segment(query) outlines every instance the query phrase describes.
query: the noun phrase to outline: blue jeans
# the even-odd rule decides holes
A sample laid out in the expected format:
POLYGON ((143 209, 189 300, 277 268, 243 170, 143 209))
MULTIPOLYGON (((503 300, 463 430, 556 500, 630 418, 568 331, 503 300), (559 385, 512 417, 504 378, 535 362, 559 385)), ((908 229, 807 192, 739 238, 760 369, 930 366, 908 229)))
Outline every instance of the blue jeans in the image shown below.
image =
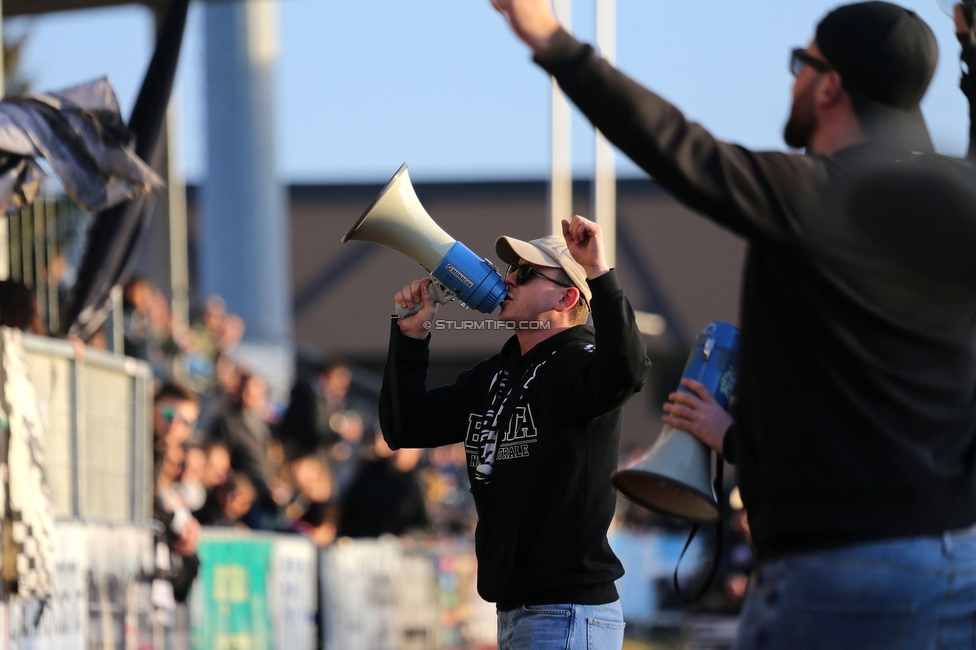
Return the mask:
POLYGON ((498 611, 498 650, 618 650, 622 647, 625 625, 619 600, 612 603, 599 605, 559 604, 520 607, 509 611, 498 611))
POLYGON ((907 538, 861 544, 781 558, 761 565, 744 602, 735 650, 781 649, 812 650, 960 650, 976 648, 976 527, 939 536, 907 538))

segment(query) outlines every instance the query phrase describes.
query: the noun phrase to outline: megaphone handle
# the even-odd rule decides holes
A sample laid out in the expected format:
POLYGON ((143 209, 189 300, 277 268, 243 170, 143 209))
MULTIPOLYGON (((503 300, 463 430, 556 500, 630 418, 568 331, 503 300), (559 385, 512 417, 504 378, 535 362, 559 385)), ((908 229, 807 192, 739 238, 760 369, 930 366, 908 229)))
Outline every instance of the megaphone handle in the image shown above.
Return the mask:
MULTIPOLYGON (((456 295, 436 280, 432 279, 431 283, 428 285, 432 291, 435 302, 439 304, 445 304, 454 300, 456 295)), ((396 314, 398 318, 404 318, 420 311, 423 307, 423 303, 416 304, 411 310, 400 306, 399 304, 395 303, 396 314)))

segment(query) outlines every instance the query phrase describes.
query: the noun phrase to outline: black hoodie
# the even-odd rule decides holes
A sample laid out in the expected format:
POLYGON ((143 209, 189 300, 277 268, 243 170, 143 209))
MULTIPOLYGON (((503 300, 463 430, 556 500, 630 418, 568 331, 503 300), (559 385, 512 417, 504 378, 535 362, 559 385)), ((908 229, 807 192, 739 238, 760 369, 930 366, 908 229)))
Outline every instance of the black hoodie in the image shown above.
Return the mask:
POLYGON ((627 77, 563 30, 538 61, 603 134, 682 202, 749 241, 743 278, 740 350, 741 365, 734 416, 739 426, 725 440, 725 456, 738 465, 741 491, 760 560, 833 546, 891 538, 938 534, 976 524, 976 166, 973 162, 897 149, 890 141, 870 140, 823 156, 759 152, 719 141, 669 103, 627 77))
POLYGON ((560 603, 603 604, 618 599, 614 583, 624 572, 605 537, 615 509, 616 495, 609 478, 617 467, 622 405, 643 386, 649 362, 631 309, 613 271, 591 281, 594 326, 580 325, 553 335, 521 356, 518 340, 513 336, 498 354, 461 373, 453 384, 428 391, 425 386, 429 352, 428 341, 405 337, 394 324, 388 363, 380 398, 380 419, 385 438, 391 447, 436 447, 465 441, 471 482, 479 517, 476 538, 479 594, 504 610, 523 605, 560 603), (497 453, 490 482, 477 481, 473 467, 478 464, 478 428, 500 372, 507 372, 511 386, 498 417, 497 453), (396 371, 396 399, 390 377, 396 371), (394 400, 399 404, 399 422, 394 414, 394 400))

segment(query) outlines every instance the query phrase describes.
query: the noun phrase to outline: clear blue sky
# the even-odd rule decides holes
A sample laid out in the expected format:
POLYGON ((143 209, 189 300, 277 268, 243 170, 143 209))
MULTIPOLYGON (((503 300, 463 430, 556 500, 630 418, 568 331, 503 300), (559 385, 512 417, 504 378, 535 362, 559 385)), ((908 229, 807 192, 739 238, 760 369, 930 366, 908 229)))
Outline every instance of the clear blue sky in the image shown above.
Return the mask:
MULTIPOLYGON (((276 77, 275 130, 278 144, 276 166, 284 182, 385 181, 404 160, 410 162, 413 180, 545 178, 549 168, 549 82, 486 0, 428 0, 421 2, 378 0, 279 0, 280 59, 276 77)), ((618 66, 671 101, 723 139, 760 149, 782 149, 781 130, 789 109, 791 79, 786 68, 789 48, 808 43, 817 20, 840 2, 821 0, 694 0, 663 2, 656 0, 618 0, 618 66)), ((151 52, 151 21, 146 8, 130 7, 69 12, 7 21, 6 30, 30 32, 23 68, 37 90, 53 89, 108 74, 128 115, 151 52)), ((923 107, 938 150, 959 156, 966 145, 968 117, 965 101, 958 89, 958 49, 950 21, 932 0, 902 2, 922 15, 940 37, 941 63, 923 107)), ((193 3, 178 81, 185 168, 190 181, 202 181, 206 175, 203 90, 202 12, 199 3, 193 3)), ((578 116, 574 128, 574 165, 577 176, 589 175, 592 165, 592 132, 578 116)), ((573 32, 592 41, 594 0, 574 0, 573 32)), ((618 155, 620 176, 639 176, 642 172, 618 155)))

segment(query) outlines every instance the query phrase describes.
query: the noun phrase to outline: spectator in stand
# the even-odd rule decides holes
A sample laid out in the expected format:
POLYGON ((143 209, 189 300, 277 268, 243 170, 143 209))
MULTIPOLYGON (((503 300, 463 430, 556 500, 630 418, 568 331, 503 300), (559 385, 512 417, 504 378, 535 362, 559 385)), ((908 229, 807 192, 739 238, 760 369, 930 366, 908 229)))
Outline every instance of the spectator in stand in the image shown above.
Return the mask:
POLYGON ((184 348, 174 338, 172 315, 165 295, 145 279, 137 277, 126 283, 123 293, 123 317, 124 351, 126 355, 150 362, 156 379, 161 379, 179 376, 185 372, 184 348))
POLYGON ((157 390, 154 401, 154 444, 156 475, 156 487, 153 504, 153 517, 159 524, 156 528, 157 546, 163 545, 171 551, 167 554, 156 553, 156 584, 153 591, 154 605, 161 610, 171 612, 174 602, 184 602, 199 568, 199 560, 195 554, 199 540, 199 523, 192 515, 175 483, 183 471, 184 450, 183 445, 192 435, 198 412, 198 407, 195 395, 185 387, 173 382, 167 382, 157 390))
POLYGON ((218 501, 221 507, 221 515, 214 525, 219 526, 227 526, 241 528, 250 528, 246 518, 252 510, 258 498, 258 493, 248 475, 242 472, 233 472, 225 483, 218 490, 218 501))
POLYGON ((351 396, 352 373, 345 363, 334 360, 320 364, 311 377, 300 378, 292 388, 289 405, 281 425, 281 436, 288 456, 295 458, 322 450, 327 451, 335 478, 337 498, 341 500, 354 476, 362 457, 362 442, 364 431, 375 431, 377 426, 374 409, 351 396))
POLYGON ((428 465, 419 472, 424 486, 426 508, 431 520, 431 528, 437 534, 447 536, 472 535, 477 522, 477 514, 467 475, 465 454, 463 444, 456 444, 434 448, 428 451, 428 465))
POLYGON ((274 526, 271 522, 277 517, 277 507, 272 494, 277 482, 268 455, 268 446, 271 439, 271 432, 266 420, 267 396, 265 383, 255 375, 245 372, 241 376, 238 388, 229 400, 227 410, 215 419, 211 429, 211 440, 225 444, 231 456, 231 467, 237 472, 246 474, 257 493, 254 511, 248 515, 247 522, 251 528, 266 528, 274 526))
POLYGON ((175 507, 185 507, 185 502, 176 486, 184 470, 185 450, 181 445, 174 445, 166 448, 161 455, 157 468, 155 485, 156 495, 167 503, 174 506, 168 509, 172 511, 175 507))
POLYGON ((332 416, 345 410, 345 399, 351 379, 351 373, 344 365, 333 362, 327 362, 318 366, 311 375, 300 377, 292 388, 289 403, 281 427, 281 436, 290 449, 296 450, 295 457, 309 453, 322 446, 328 447, 342 439, 341 434, 333 430, 330 423, 332 416))
POLYGON ((235 364, 231 358, 225 355, 219 355, 215 364, 215 377, 218 388, 223 395, 233 395, 239 388, 241 383, 243 372, 240 367, 235 364))
POLYGON ((339 536, 358 537, 376 537, 386 533, 400 535, 429 529, 429 522, 425 506, 424 494, 415 468, 423 453, 422 449, 407 449, 391 450, 381 434, 374 434, 374 440, 343 502, 338 532, 339 536))
POLYGON ((236 363, 226 355, 219 355, 215 365, 215 381, 201 394, 201 432, 208 437, 214 426, 215 422, 227 412, 229 405, 240 386, 242 371, 236 363))
POLYGON ((175 603, 185 602, 201 564, 195 552, 199 543, 200 524, 192 515, 181 495, 177 481, 182 472, 184 456, 183 448, 177 445, 166 449, 159 464, 156 480, 156 490, 153 506, 153 517, 159 524, 156 528, 157 547, 162 546, 169 549, 168 553, 155 553, 156 571, 153 592, 153 602, 158 609, 171 613, 175 603))
POLYGON ((235 349, 244 334, 245 327, 241 318, 228 312, 225 301, 218 296, 210 296, 199 320, 192 325, 192 353, 187 357, 190 373, 200 387, 200 391, 204 392, 214 385, 217 359, 222 355, 227 355, 235 349))
POLYGON ((123 291, 123 319, 124 355, 146 361, 150 360, 150 346, 152 335, 152 325, 149 314, 153 289, 147 281, 140 277, 134 277, 125 284, 123 291))
MULTIPOLYGON (((83 346, 87 345, 87 347, 98 350, 108 350, 108 341, 105 328, 103 328, 96 331, 87 342, 82 344, 83 346)), ((77 340, 80 344, 80 339, 76 339, 77 340)))
POLYGON ((27 332, 40 335, 45 334, 44 329, 38 315, 35 295, 27 286, 20 282, 11 280, 1 280, 0 285, 0 326, 12 327, 27 332))
POLYGON ((157 456, 157 461, 161 459, 161 455, 167 448, 183 445, 193 434, 199 412, 199 408, 196 396, 190 389, 176 382, 167 381, 156 392, 154 402, 154 446, 157 456))
POLYGON ((280 440, 275 436, 278 427, 274 421, 269 421, 273 436, 267 447, 267 456, 272 473, 272 477, 269 484, 274 501, 280 509, 291 502, 295 495, 291 465, 291 460, 286 456, 284 448, 280 440))
POLYGON ((327 462, 316 455, 307 455, 294 459, 290 464, 290 472, 294 486, 294 496, 284 509, 284 517, 283 528, 305 534, 319 547, 324 547, 330 544, 336 536, 337 528, 337 514, 335 506, 332 501, 333 481, 327 462))
POLYGON ((206 451, 201 444, 191 439, 184 444, 184 454, 182 472, 179 476, 176 488, 183 501, 192 513, 201 509, 205 504, 207 492, 204 482, 204 475, 206 471, 207 458, 206 451))
POLYGON ((230 451, 232 468, 265 482, 270 478, 272 472, 268 459, 267 448, 271 433, 263 414, 266 408, 266 390, 264 382, 258 377, 249 373, 243 373, 238 388, 230 398, 227 411, 212 424, 211 439, 223 443, 230 451))
POLYGON ((306 374, 299 371, 289 397, 289 403, 281 423, 279 434, 286 451, 286 455, 291 458, 297 458, 315 451, 320 442, 320 429, 324 423, 319 415, 320 393, 318 385, 318 373, 306 374))
POLYGON ((186 373, 186 350, 190 342, 187 331, 178 333, 175 328, 172 314, 169 303, 165 295, 158 289, 153 286, 148 312, 151 328, 151 336, 149 350, 149 361, 152 366, 157 377, 183 377, 186 373))
POLYGON ((55 250, 53 256, 49 258, 45 274, 48 287, 56 287, 57 293, 57 301, 59 305, 65 302, 70 285, 67 279, 68 262, 63 251, 59 251, 55 250))
POLYGON ((226 446, 220 443, 211 442, 204 446, 206 461, 202 477, 202 484, 207 493, 203 506, 197 511, 193 513, 202 525, 214 525, 221 517, 221 508, 218 501, 218 492, 227 481, 231 472, 230 454, 226 446))
POLYGON ((730 493, 729 502, 731 510, 728 523, 730 528, 727 544, 726 559, 727 563, 722 578, 723 591, 731 606, 731 611, 738 613, 741 609, 748 586, 751 574, 755 566, 755 554, 753 549, 747 514, 737 485, 730 493))

